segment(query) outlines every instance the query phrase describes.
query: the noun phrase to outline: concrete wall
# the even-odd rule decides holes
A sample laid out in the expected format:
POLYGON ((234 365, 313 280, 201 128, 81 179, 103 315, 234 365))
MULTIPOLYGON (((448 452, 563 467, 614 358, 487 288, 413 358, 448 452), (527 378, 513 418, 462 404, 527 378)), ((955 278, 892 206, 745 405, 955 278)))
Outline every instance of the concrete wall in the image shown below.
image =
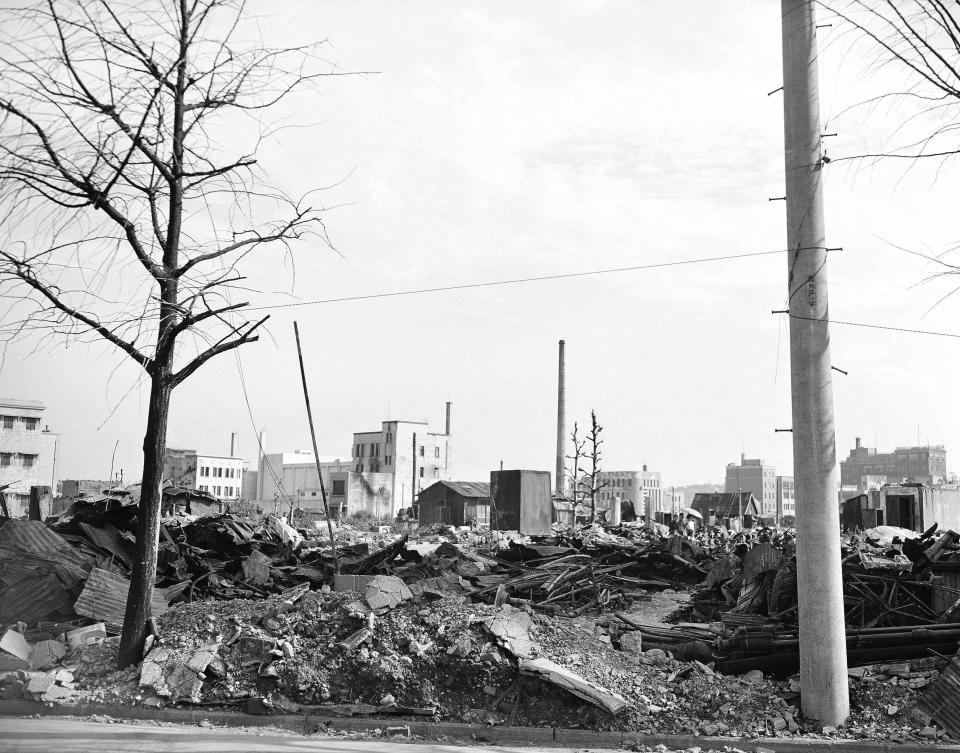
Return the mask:
POLYGON ((41 402, 7 399, 0 399, 0 486, 12 484, 6 491, 8 506, 17 501, 26 511, 31 486, 50 486, 51 480, 46 472, 41 477, 41 454, 52 449, 44 440, 41 419, 45 406, 41 402))

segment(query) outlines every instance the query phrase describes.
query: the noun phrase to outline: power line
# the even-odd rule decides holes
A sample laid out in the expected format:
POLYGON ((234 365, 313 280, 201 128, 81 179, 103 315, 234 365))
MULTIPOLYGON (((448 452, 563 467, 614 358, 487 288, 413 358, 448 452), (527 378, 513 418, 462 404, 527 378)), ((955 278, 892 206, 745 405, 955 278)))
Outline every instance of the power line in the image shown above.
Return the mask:
POLYGON ((453 285, 366 294, 333 298, 293 302, 253 307, 244 309, 246 311, 272 310, 296 307, 415 295, 546 281, 674 267, 764 256, 807 250, 822 250, 818 249, 798 248, 722 255, 718 256, 648 264, 546 275, 490 281, 466 283, 453 285))
POLYGON ((826 320, 813 317, 808 317, 791 314, 789 316, 792 318, 810 321, 815 321, 832 324, 882 330, 914 334, 919 334, 960 339, 960 333, 944 332, 897 327, 861 322, 856 322, 830 319, 826 320))

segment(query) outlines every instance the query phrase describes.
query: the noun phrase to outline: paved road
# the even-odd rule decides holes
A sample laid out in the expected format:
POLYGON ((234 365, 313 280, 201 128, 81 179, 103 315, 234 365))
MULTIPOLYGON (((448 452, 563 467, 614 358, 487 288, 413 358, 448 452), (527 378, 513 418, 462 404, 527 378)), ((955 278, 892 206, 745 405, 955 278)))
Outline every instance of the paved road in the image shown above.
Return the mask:
MULTIPOLYGON (((403 743, 385 740, 351 740, 321 737, 287 736, 237 732, 231 729, 163 726, 149 726, 117 723, 113 724, 63 719, 0 717, 0 752, 8 753, 222 753, 264 752, 269 753, 353 753, 477 753, 477 748, 421 743, 403 743)), ((484 745, 483 752, 513 753, 514 749, 484 745)), ((537 749, 525 748, 526 753, 537 749)))

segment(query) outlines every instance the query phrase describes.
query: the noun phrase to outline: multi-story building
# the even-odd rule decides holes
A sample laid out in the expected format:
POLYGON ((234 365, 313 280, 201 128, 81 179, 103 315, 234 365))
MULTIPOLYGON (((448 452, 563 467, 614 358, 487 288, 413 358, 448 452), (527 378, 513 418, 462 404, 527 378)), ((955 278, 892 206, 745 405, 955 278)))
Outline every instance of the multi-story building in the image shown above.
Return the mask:
POLYGON ((647 465, 643 465, 641 471, 598 471, 596 483, 600 489, 597 500, 598 509, 612 510, 614 505, 621 507, 626 503, 631 504, 637 516, 646 516, 646 520, 653 520, 657 512, 669 511, 669 505, 665 506, 660 472, 648 471, 647 465))
MULTIPOLYGON (((297 451, 282 453, 266 453, 261 456, 259 469, 256 475, 256 492, 254 498, 268 509, 272 505, 284 508, 293 502, 295 506, 309 511, 322 510, 323 498, 317 468, 318 464, 312 451, 297 451)), ((332 493, 332 474, 340 472, 352 470, 351 459, 320 456, 319 466, 328 500, 332 493)))
POLYGON ((56 489, 56 475, 55 464, 57 435, 41 427, 41 419, 45 406, 42 402, 11 399, 0 399, 0 487, 6 487, 5 493, 9 514, 16 517, 26 512, 29 504, 30 488, 34 486, 47 486, 56 489))
POLYGON ((439 480, 451 480, 451 405, 448 401, 446 408, 445 432, 432 431, 426 422, 393 420, 383 421, 379 431, 355 433, 353 441, 352 470, 360 474, 368 473, 391 474, 388 495, 391 501, 393 516, 402 509, 414 507, 419 491, 439 480))
POLYGON ((223 500, 241 499, 244 463, 241 458, 200 454, 195 450, 168 448, 165 452, 163 476, 165 483, 182 488, 207 492, 223 500))
POLYGON ((796 517, 794 478, 791 476, 776 476, 776 514, 778 522, 782 522, 785 517, 796 517))
POLYGON ((740 464, 731 463, 726 466, 725 484, 724 489, 725 493, 735 493, 739 491, 752 492, 760 506, 760 515, 764 517, 774 517, 777 513, 777 489, 775 467, 764 464, 762 459, 756 458, 747 458, 742 454, 740 464))
POLYGON ((931 486, 945 483, 948 475, 946 469, 946 451, 944 445, 933 445, 897 447, 894 451, 880 453, 874 448, 862 446, 861 439, 857 436, 854 448, 850 450, 848 457, 840 462, 842 487, 865 490, 882 479, 887 483, 919 483, 931 486))

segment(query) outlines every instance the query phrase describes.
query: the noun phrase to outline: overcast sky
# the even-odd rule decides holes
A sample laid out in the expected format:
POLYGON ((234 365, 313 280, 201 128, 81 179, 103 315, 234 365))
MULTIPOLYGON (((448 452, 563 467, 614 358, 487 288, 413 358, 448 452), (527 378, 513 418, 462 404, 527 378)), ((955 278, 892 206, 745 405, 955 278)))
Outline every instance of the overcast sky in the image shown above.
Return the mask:
MULTIPOLYGON (((783 249, 786 240, 783 195, 783 133, 781 84, 779 3, 769 0, 582 2, 310 2, 303 0, 274 13, 267 2, 251 2, 267 43, 278 45, 327 38, 326 55, 346 70, 377 71, 375 75, 327 79, 292 118, 306 127, 283 131, 260 155, 271 180, 294 192, 326 184, 327 226, 341 256, 311 242, 296 248, 295 296, 319 299, 783 249)), ((265 430, 270 453, 310 447, 291 327, 295 318, 301 326, 321 454, 349 457, 353 431, 376 429, 386 417, 432 421, 442 431, 444 401, 453 401, 454 478, 483 481, 498 466, 553 470, 558 339, 567 340, 567 416, 585 424, 593 407, 604 427, 606 469, 659 469, 665 485, 723 479, 725 465, 745 453, 792 472, 791 437, 773 431, 790 425, 788 340, 784 318, 770 314, 785 303, 786 257, 776 256, 416 296, 313 305, 275 312, 270 335, 241 354, 255 426, 265 430)), ((949 279, 923 283, 936 267, 893 246, 940 254, 957 241, 958 162, 916 167, 834 161, 826 173, 827 242, 844 250, 830 257, 830 300, 833 319, 960 333, 960 297, 930 307, 953 286, 949 279)), ((950 471, 960 450, 959 340, 835 325, 832 329, 834 380, 838 456, 844 457, 857 436, 882 448, 927 441, 947 444, 950 471)), ((126 480, 138 480, 147 391, 135 387, 137 371, 101 346, 70 345, 36 352, 29 338, 9 348, 0 375, 0 395, 45 401, 48 426, 61 434, 60 477, 106 477, 114 445, 126 480)), ((892 69, 864 77, 865 61, 835 29, 823 29, 821 91, 830 155, 854 154, 876 147, 895 124, 895 110, 842 112, 865 95, 902 84, 892 69)), ((256 442, 232 355, 206 365, 174 394, 168 445, 226 455, 232 430, 240 433, 240 455, 256 460, 256 442)), ((277 276, 277 259, 266 253, 248 273, 277 276)))

